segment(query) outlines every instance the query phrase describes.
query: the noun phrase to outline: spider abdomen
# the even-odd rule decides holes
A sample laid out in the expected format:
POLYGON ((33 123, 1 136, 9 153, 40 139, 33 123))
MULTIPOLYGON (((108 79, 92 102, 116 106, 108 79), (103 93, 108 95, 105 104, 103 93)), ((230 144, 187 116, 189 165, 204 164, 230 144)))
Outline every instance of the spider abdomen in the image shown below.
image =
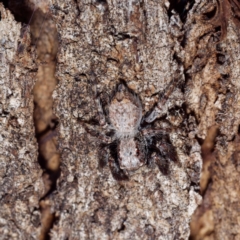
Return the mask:
POLYGON ((142 152, 141 145, 133 138, 131 138, 121 139, 118 148, 119 162, 121 170, 122 169, 131 170, 135 170, 142 166, 144 163, 144 157, 142 152))

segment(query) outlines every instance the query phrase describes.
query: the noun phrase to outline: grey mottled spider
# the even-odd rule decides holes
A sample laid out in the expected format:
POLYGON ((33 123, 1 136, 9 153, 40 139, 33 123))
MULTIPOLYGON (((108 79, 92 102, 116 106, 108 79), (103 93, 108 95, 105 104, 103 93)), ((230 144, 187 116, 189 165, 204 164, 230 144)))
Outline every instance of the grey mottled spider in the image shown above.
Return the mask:
POLYGON ((118 84, 108 105, 103 108, 98 97, 95 98, 98 109, 98 127, 85 122, 84 125, 87 132, 96 137, 101 141, 99 149, 99 156, 100 166, 104 166, 108 163, 114 178, 118 180, 128 180, 128 172, 138 169, 145 164, 151 165, 154 161, 164 175, 168 173, 169 161, 177 162, 177 154, 169 139, 169 135, 170 129, 157 129, 152 127, 151 125, 155 120, 157 118, 162 106, 165 104, 168 97, 174 89, 176 83, 171 85, 150 113, 143 117, 142 110, 142 105, 138 96, 130 89, 128 87, 126 83, 122 81, 118 84))

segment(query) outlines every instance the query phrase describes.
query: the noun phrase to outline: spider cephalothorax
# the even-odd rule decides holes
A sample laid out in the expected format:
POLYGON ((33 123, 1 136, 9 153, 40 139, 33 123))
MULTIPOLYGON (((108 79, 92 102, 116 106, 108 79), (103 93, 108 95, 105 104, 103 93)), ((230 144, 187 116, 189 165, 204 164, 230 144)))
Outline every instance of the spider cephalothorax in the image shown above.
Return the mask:
MULTIPOLYGON (((177 156, 174 148, 169 139, 169 133, 170 129, 157 129, 152 127, 151 124, 157 117, 157 112, 159 112, 161 108, 161 103, 159 102, 147 116, 143 116, 142 111, 142 105, 138 96, 130 89, 128 87, 125 82, 121 82, 117 86, 110 103, 104 107, 105 112, 98 98, 96 98, 99 114, 99 121, 101 129, 97 130, 92 126, 85 123, 86 130, 92 135, 96 136, 101 142, 99 152, 100 165, 103 166, 108 163, 114 178, 118 180, 124 180, 128 179, 128 172, 137 169, 145 164, 151 165, 154 161, 158 165, 159 169, 166 175, 168 172, 168 161, 177 161, 177 156), (108 115, 105 117, 104 112, 108 115)), ((166 100, 166 98, 169 93, 164 96, 162 103, 166 100)))

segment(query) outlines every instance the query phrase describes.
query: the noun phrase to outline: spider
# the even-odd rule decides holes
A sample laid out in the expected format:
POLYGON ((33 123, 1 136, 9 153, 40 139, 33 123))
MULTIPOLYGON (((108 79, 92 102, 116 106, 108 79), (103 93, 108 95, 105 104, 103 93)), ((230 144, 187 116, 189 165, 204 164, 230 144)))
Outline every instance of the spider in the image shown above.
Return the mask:
POLYGON ((162 107, 166 102, 170 94, 173 90, 176 84, 172 84, 152 110, 143 116, 143 111, 140 99, 127 85, 123 80, 116 87, 112 95, 110 102, 104 108, 102 105, 100 99, 96 95, 95 99, 98 110, 98 124, 94 126, 84 121, 84 127, 89 134, 98 138, 101 142, 98 150, 99 160, 99 165, 103 167, 108 164, 113 176, 117 180, 129 180, 129 172, 137 169, 146 164, 151 167, 155 162, 161 172, 165 175, 169 173, 169 161, 177 162, 178 158, 175 149, 171 143, 169 138, 169 134, 171 129, 167 128, 161 129, 154 128, 151 126, 157 117, 162 107))

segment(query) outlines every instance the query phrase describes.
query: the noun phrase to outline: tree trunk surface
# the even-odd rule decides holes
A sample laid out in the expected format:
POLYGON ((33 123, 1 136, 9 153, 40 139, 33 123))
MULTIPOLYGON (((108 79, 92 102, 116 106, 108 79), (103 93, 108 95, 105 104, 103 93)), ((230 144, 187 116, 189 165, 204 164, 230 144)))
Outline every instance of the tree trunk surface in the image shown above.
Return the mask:
MULTIPOLYGON (((31 25, 31 34, 36 46, 30 44, 30 33, 14 20, 13 15, 0 3, 1 18, 0 25, 1 34, 0 145, 1 167, 0 239, 103 239, 225 239, 240 239, 239 200, 240 116, 239 19, 240 4, 235 0, 191 1, 121 1, 53 0, 47 5, 35 0, 35 7, 29 3, 37 16, 31 25), (96 95, 105 103, 121 80, 141 98, 143 115, 154 107, 168 87, 177 83, 163 107, 159 111, 159 118, 154 121, 153 127, 171 126, 170 141, 176 150, 179 161, 170 163, 170 173, 164 176, 154 164, 150 168, 145 165, 135 171, 129 172, 129 181, 118 181, 114 179, 108 166, 101 168, 99 162, 100 139, 89 134, 83 122, 91 122, 93 129, 99 127, 91 121, 99 116, 96 95), (56 79, 54 76, 56 59, 56 79)), ((16 19, 17 10, 12 11, 16 19)))
POLYGON ((2 3, 0 3, 0 14, 1 18, 0 25, 1 50, 0 85, 0 239, 37 239, 40 233, 40 221, 41 217, 39 209, 39 200, 45 191, 42 179, 42 171, 38 163, 37 158, 38 154, 33 121, 33 108, 34 108, 32 91, 35 83, 35 76, 37 69, 35 62, 35 55, 34 48, 30 47, 31 40, 29 32, 29 28, 25 29, 21 28, 21 24, 16 22, 10 11, 5 9, 2 3))
POLYGON ((201 198, 197 192, 201 166, 201 148, 194 136, 197 132, 197 127, 195 119, 192 115, 187 116, 181 109, 183 101, 183 95, 179 85, 171 96, 166 109, 177 109, 178 113, 173 110, 168 115, 168 120, 174 124, 171 139, 178 153, 180 164, 171 163, 171 171, 168 176, 164 176, 157 167, 151 168, 143 167, 131 173, 130 180, 119 182, 113 178, 108 167, 100 169, 98 162, 98 149, 100 140, 88 134, 78 119, 88 120, 97 117, 97 108, 94 102, 94 87, 103 98, 114 90, 120 79, 124 79, 129 87, 141 98, 144 113, 150 110, 159 98, 158 93, 164 90, 174 80, 184 84, 184 70, 182 60, 184 53, 179 41, 183 38, 182 25, 178 14, 168 14, 168 3, 155 1, 96 1, 91 3, 87 1, 55 1, 53 15, 57 24, 60 48, 58 54, 57 76, 59 83, 54 94, 55 112, 59 120, 59 150, 62 158, 61 175, 58 181, 57 191, 51 197, 52 205, 58 219, 51 232, 52 239, 78 239, 81 235, 81 239, 187 239, 190 233, 189 223, 192 215, 201 198), (191 123, 193 129, 188 129, 191 123))

